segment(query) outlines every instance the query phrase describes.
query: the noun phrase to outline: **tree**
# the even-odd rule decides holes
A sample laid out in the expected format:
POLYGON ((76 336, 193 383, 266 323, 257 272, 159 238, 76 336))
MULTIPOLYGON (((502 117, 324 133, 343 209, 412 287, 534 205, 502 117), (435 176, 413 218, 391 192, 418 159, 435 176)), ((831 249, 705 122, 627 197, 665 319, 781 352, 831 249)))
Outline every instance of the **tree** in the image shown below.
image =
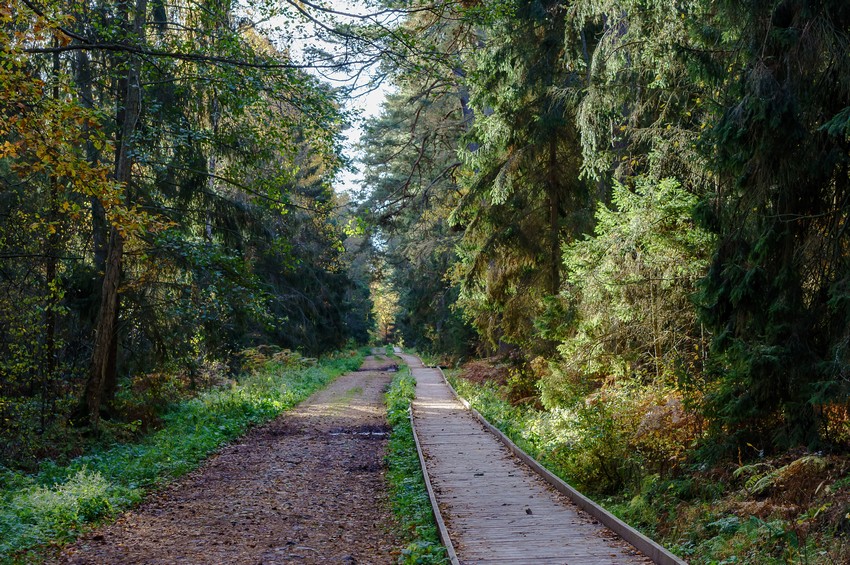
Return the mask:
MULTIPOLYGON (((87 380, 84 398, 88 416, 93 425, 97 427, 103 395, 112 395, 117 385, 117 357, 118 343, 117 328, 120 308, 119 291, 124 250, 125 236, 117 226, 111 227, 107 244, 100 304, 95 330, 95 338, 89 379, 87 380)), ((126 66, 126 73, 117 83, 118 112, 116 118, 118 126, 115 136, 116 153, 115 151, 114 180, 125 188, 124 202, 131 202, 130 185, 132 178, 134 137, 142 109, 141 62, 138 57, 132 55, 120 61, 118 66, 126 66)), ((133 7, 128 0, 122 0, 117 5, 118 23, 122 31, 122 40, 127 44, 138 44, 143 41, 147 11, 147 0, 137 0, 133 7)))
MULTIPOLYGON (((31 58, 24 53, 30 45, 46 42, 61 47, 61 42, 45 16, 33 12, 13 1, 0 4, 0 16, 3 20, 3 44, 0 88, 3 92, 2 118, 0 122, 3 228, 0 240, 3 265, 3 285, 8 292, 2 308, 4 361, 2 371, 3 395, 40 397, 39 428, 42 432, 54 417, 53 410, 66 374, 73 371, 73 362, 61 357, 65 354, 64 340, 70 337, 64 326, 67 320, 66 282, 69 268, 78 261, 80 229, 73 228, 86 218, 85 199, 96 202, 115 225, 131 234, 150 220, 146 213, 127 208, 121 201, 121 188, 107 167, 87 159, 85 146, 111 147, 98 127, 100 115, 73 97, 69 79, 58 58, 31 58), (34 321, 43 313, 44 323, 34 321)), ((3 418, 21 429, 30 422, 26 404, 9 403, 12 413, 3 418)))
POLYGON ((454 246, 460 236, 450 228, 446 218, 457 201, 459 190, 454 175, 460 164, 455 154, 464 127, 464 115, 460 97, 455 89, 430 91, 411 80, 385 102, 383 115, 368 126, 363 139, 366 166, 365 185, 371 190, 362 207, 364 216, 374 225, 372 232, 389 275, 384 284, 391 284, 398 297, 395 327, 406 344, 425 350, 462 354, 466 352, 471 336, 468 328, 454 308, 458 292, 446 276, 455 257, 454 246))
POLYGON ((562 296, 565 302, 551 326, 559 328, 555 338, 561 340, 559 361, 541 383, 542 398, 548 406, 557 406, 615 381, 645 383, 685 389, 702 379, 707 337, 699 322, 691 298, 698 282, 705 274, 713 243, 712 235, 695 225, 692 214, 698 199, 684 190, 675 179, 654 180, 639 177, 634 188, 618 184, 614 188, 611 205, 599 204, 594 233, 565 247, 564 260, 568 274, 568 282, 562 296))
POLYGON ((460 266, 454 276, 462 285, 461 304, 477 329, 495 344, 504 341, 530 351, 550 351, 553 344, 540 341, 535 334, 533 320, 543 312, 543 297, 557 295, 561 285, 561 244, 590 226, 590 187, 580 179, 581 158, 578 134, 572 117, 574 109, 564 97, 554 95, 554 89, 579 84, 581 77, 563 66, 566 9, 560 2, 512 2, 510 14, 498 19, 486 29, 483 48, 474 53, 468 80, 475 117, 467 142, 464 197, 453 214, 452 221, 464 229, 460 266))
POLYGON ((457 154, 462 135, 470 126, 471 115, 461 62, 462 54, 476 38, 471 29, 474 20, 465 16, 462 7, 440 2, 427 10, 411 10, 398 32, 414 41, 403 65, 392 69, 397 92, 387 97, 381 115, 367 124, 362 141, 365 196, 360 210, 376 253, 374 272, 386 276, 379 284, 389 285, 398 297, 393 331, 406 344, 423 350, 459 356, 466 355, 474 344, 474 336, 456 304, 459 288, 447 277, 456 259, 455 245, 461 236, 446 219, 459 200, 458 172, 461 164, 457 154))
POLYGON ((304 73, 249 18, 273 14, 261 6, 237 6, 227 2, 175 2, 166 6, 158 0, 61 3, 7 0, 0 11, 4 19, 3 116, 0 133, 0 208, 7 219, 0 228, 5 286, 23 307, 2 299, 3 344, 11 362, 4 364, 4 394, 20 407, 37 397, 63 400, 56 421, 65 419, 69 397, 81 399, 80 423, 95 423, 105 413, 121 377, 161 368, 189 371, 204 358, 226 358, 241 347, 269 339, 315 352, 343 344, 350 334, 342 301, 352 282, 341 259, 342 221, 329 184, 341 165, 338 136, 344 122, 333 91, 304 73), (51 393, 40 393, 32 382, 55 383, 51 393), (85 356, 91 359, 87 378, 81 378, 85 356), (38 345, 28 350, 24 340, 38 345))
POLYGON ((847 294, 848 253, 847 204, 850 197, 850 140, 847 125, 850 98, 847 43, 850 38, 850 10, 844 2, 808 3, 789 1, 765 5, 741 5, 717 2, 716 30, 723 26, 729 41, 728 70, 715 77, 715 84, 723 85, 722 112, 706 140, 717 163, 718 186, 707 205, 706 223, 719 234, 719 244, 701 294, 702 316, 716 332, 714 347, 717 387, 712 404, 718 437, 726 437, 725 448, 752 443, 770 448, 802 444, 814 447, 821 437, 820 407, 847 398, 848 337, 847 294))

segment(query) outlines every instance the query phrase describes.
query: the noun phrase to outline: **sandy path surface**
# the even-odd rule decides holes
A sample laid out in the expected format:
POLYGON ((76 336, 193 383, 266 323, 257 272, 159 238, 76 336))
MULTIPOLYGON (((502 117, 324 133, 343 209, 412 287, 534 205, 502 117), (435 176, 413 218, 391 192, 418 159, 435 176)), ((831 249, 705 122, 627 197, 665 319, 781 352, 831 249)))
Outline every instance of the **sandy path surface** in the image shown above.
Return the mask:
POLYGON ((111 525, 93 531, 63 552, 58 563, 147 563, 262 564, 295 563, 395 563, 402 544, 392 532, 393 520, 388 500, 383 461, 387 439, 383 391, 393 375, 377 369, 392 363, 385 358, 369 358, 360 371, 346 374, 270 424, 257 428, 227 447, 194 472, 181 479, 111 525))

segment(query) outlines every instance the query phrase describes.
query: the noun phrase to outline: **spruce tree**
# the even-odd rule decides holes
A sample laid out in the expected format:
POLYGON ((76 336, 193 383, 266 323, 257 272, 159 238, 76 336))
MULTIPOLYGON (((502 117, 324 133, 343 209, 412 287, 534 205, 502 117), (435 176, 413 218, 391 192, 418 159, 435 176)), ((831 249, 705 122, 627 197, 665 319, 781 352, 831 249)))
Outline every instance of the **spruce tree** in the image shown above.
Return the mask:
POLYGON ((537 339, 533 321, 543 310, 544 297, 558 294, 562 279, 561 246, 571 235, 589 228, 591 217, 588 186, 580 179, 581 159, 579 141, 573 117, 574 108, 566 97, 556 95, 556 90, 574 86, 581 77, 564 65, 566 7, 560 2, 519 1, 511 3, 511 12, 496 19, 483 30, 482 46, 473 54, 468 80, 475 117, 463 155, 466 167, 465 195, 451 219, 465 230, 461 251, 461 265, 455 277, 462 283, 461 302, 477 329, 495 345, 503 341, 534 351, 550 351, 553 344, 537 339))
POLYGON ((707 154, 716 157, 719 184, 703 219, 720 234, 719 245, 700 297, 703 317, 718 332, 714 350, 718 388, 711 401, 719 432, 735 446, 748 443, 769 448, 801 444, 813 447, 821 442, 819 414, 823 405, 847 399, 850 328, 848 282, 850 259, 847 209, 850 202, 850 111, 850 7, 844 1, 807 2, 787 0, 768 4, 716 2, 718 22, 734 40, 726 69, 716 81, 724 87, 721 116, 708 138, 707 154))

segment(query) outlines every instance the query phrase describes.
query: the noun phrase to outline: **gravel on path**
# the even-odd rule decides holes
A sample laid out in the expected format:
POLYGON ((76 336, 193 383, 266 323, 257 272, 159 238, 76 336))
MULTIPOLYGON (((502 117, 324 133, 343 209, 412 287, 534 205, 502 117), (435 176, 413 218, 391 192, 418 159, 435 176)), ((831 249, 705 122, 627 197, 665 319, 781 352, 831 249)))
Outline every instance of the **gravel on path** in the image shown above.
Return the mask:
POLYGON ((76 564, 102 563, 147 564, 196 563, 200 564, 359 563, 395 563, 403 542, 396 536, 387 490, 384 459, 388 432, 382 395, 392 376, 386 369, 392 362, 383 357, 369 357, 361 370, 345 375, 271 423, 255 429, 220 452, 195 471, 182 478, 115 522, 93 531, 63 551, 57 563, 76 564))

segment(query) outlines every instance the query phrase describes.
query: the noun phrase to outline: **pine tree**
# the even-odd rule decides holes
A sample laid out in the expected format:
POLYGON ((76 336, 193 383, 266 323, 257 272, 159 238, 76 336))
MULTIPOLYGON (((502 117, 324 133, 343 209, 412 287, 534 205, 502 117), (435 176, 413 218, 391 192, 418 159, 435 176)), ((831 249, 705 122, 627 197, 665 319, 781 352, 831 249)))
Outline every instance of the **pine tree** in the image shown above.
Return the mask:
POLYGON ((461 265, 454 276, 462 284, 461 303, 477 329, 495 345, 505 341, 531 351, 551 349, 551 344, 536 338, 533 321, 543 310, 543 297, 558 294, 562 279, 561 244, 590 226, 590 187, 580 179, 581 153, 574 117, 574 107, 566 97, 556 95, 554 90, 575 87, 582 78, 564 65, 566 7, 560 2, 512 2, 512 12, 485 28, 482 46, 474 52, 468 79, 475 119, 466 141, 464 195, 451 220, 465 231, 461 249, 461 265))

